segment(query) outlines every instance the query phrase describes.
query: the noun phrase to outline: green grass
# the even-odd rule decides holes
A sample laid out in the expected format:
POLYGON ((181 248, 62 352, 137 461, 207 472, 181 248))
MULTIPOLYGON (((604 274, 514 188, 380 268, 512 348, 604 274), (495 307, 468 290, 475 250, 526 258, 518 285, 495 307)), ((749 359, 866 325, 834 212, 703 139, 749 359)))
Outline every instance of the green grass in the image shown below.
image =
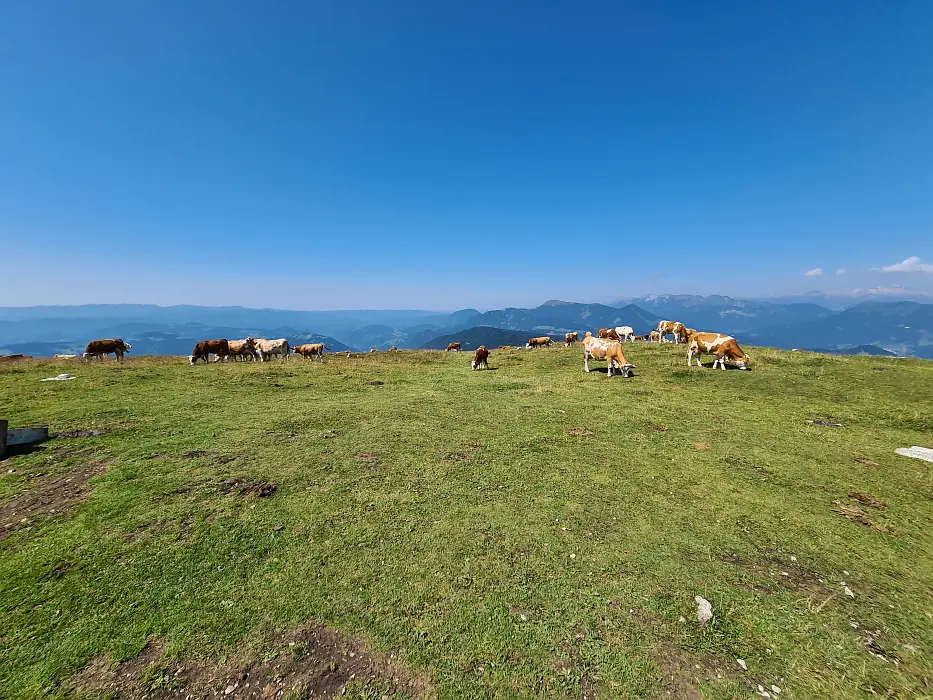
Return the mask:
MULTIPOLYGON (((493 352, 490 372, 471 372, 467 353, 407 352, 309 362, 188 366, 185 359, 132 359, 124 365, 34 361, 0 367, 0 414, 14 426, 48 423, 52 430, 107 428, 107 436, 48 442, 42 450, 1 461, 0 500, 31 488, 30 472, 59 473, 87 460, 109 460, 87 501, 0 541, 0 697, 60 696, 61 682, 100 654, 130 660, 153 638, 182 657, 222 658, 250 638, 317 620, 387 652, 430 679, 439 697, 651 697, 698 688, 705 698, 732 698, 775 683, 790 698, 931 697, 933 689, 933 465, 893 454, 897 446, 933 445, 933 364, 914 360, 825 356, 750 348, 754 372, 688 369, 682 348, 639 344, 630 349, 639 375, 629 380, 582 372, 582 349, 493 352), (886 533, 841 517, 831 509, 855 490, 887 503, 886 510, 863 509, 886 533), (234 478, 276 482, 280 488, 269 498, 246 498, 220 484, 234 478), (716 617, 705 630, 696 623, 695 594, 711 600, 716 617), (79 376, 74 382, 38 382, 64 370, 79 376), (810 426, 807 417, 844 423, 843 430, 810 426), (889 661, 871 655, 864 640, 870 634, 889 661)), ((147 681, 157 685, 165 680, 158 666, 147 681)))

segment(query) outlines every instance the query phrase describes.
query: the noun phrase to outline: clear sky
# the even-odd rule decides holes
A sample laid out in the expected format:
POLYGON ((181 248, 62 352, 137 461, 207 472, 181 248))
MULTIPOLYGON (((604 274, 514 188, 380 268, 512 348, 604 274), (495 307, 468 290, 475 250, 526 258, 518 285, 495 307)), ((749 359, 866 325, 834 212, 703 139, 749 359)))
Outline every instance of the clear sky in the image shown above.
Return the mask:
POLYGON ((103 302, 234 304, 296 308, 487 308, 537 304, 549 298, 602 302, 647 293, 720 293, 750 297, 812 290, 907 287, 933 292, 933 1, 886 2, 609 1, 605 2, 363 2, 121 1, 53 2, 0 4, 0 305, 103 302))

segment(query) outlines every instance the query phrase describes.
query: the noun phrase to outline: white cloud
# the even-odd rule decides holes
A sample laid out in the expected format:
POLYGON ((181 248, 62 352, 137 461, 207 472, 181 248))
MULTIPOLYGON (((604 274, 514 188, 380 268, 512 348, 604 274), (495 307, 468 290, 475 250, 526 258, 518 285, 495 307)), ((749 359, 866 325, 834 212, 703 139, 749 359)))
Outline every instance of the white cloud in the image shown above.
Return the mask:
POLYGON ((819 276, 823 274, 823 270, 819 267, 805 272, 803 276, 812 277, 819 276))
POLYGON ((933 274, 933 264, 922 263, 919 257, 915 256, 910 256, 902 262, 880 268, 880 271, 886 273, 893 273, 897 272, 906 273, 922 273, 933 274))
POLYGON ((842 275, 847 273, 849 271, 848 270, 844 268, 839 268, 841 269, 837 269, 835 274, 838 275, 842 275))

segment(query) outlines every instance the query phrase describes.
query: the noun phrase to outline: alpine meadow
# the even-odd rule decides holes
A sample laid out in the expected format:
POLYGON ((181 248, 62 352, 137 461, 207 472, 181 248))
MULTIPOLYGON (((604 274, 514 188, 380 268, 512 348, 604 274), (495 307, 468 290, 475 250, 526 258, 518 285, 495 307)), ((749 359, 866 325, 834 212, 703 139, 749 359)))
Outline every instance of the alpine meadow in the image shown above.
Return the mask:
POLYGON ((586 375, 580 347, 492 351, 489 371, 471 371, 468 354, 421 351, 190 366, 185 358, 128 357, 124 363, 30 360, 0 364, 0 413, 14 426, 47 425, 57 437, 29 448, 9 448, 0 482, 0 697, 285 697, 418 698, 774 697, 803 698, 929 697, 932 691, 933 473, 926 462, 894 454, 897 447, 923 444, 933 431, 933 365, 911 358, 843 357, 751 347, 752 372, 686 367, 683 345, 639 343, 625 346, 636 376, 607 378, 604 363, 586 375), (711 604, 712 619, 698 620, 698 598, 711 604), (64 371, 79 376, 74 381, 39 382, 64 371))

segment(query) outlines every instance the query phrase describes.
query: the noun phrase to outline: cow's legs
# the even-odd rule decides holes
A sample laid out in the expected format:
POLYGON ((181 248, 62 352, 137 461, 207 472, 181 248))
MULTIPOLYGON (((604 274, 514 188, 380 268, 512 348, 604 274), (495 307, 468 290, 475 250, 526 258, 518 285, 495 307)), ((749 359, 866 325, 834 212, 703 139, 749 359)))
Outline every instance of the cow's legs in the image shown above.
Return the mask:
POLYGON ((589 373, 590 371, 590 369, 588 365, 588 360, 589 358, 586 354, 585 356, 585 361, 584 359, 585 365, 585 372, 589 373))

